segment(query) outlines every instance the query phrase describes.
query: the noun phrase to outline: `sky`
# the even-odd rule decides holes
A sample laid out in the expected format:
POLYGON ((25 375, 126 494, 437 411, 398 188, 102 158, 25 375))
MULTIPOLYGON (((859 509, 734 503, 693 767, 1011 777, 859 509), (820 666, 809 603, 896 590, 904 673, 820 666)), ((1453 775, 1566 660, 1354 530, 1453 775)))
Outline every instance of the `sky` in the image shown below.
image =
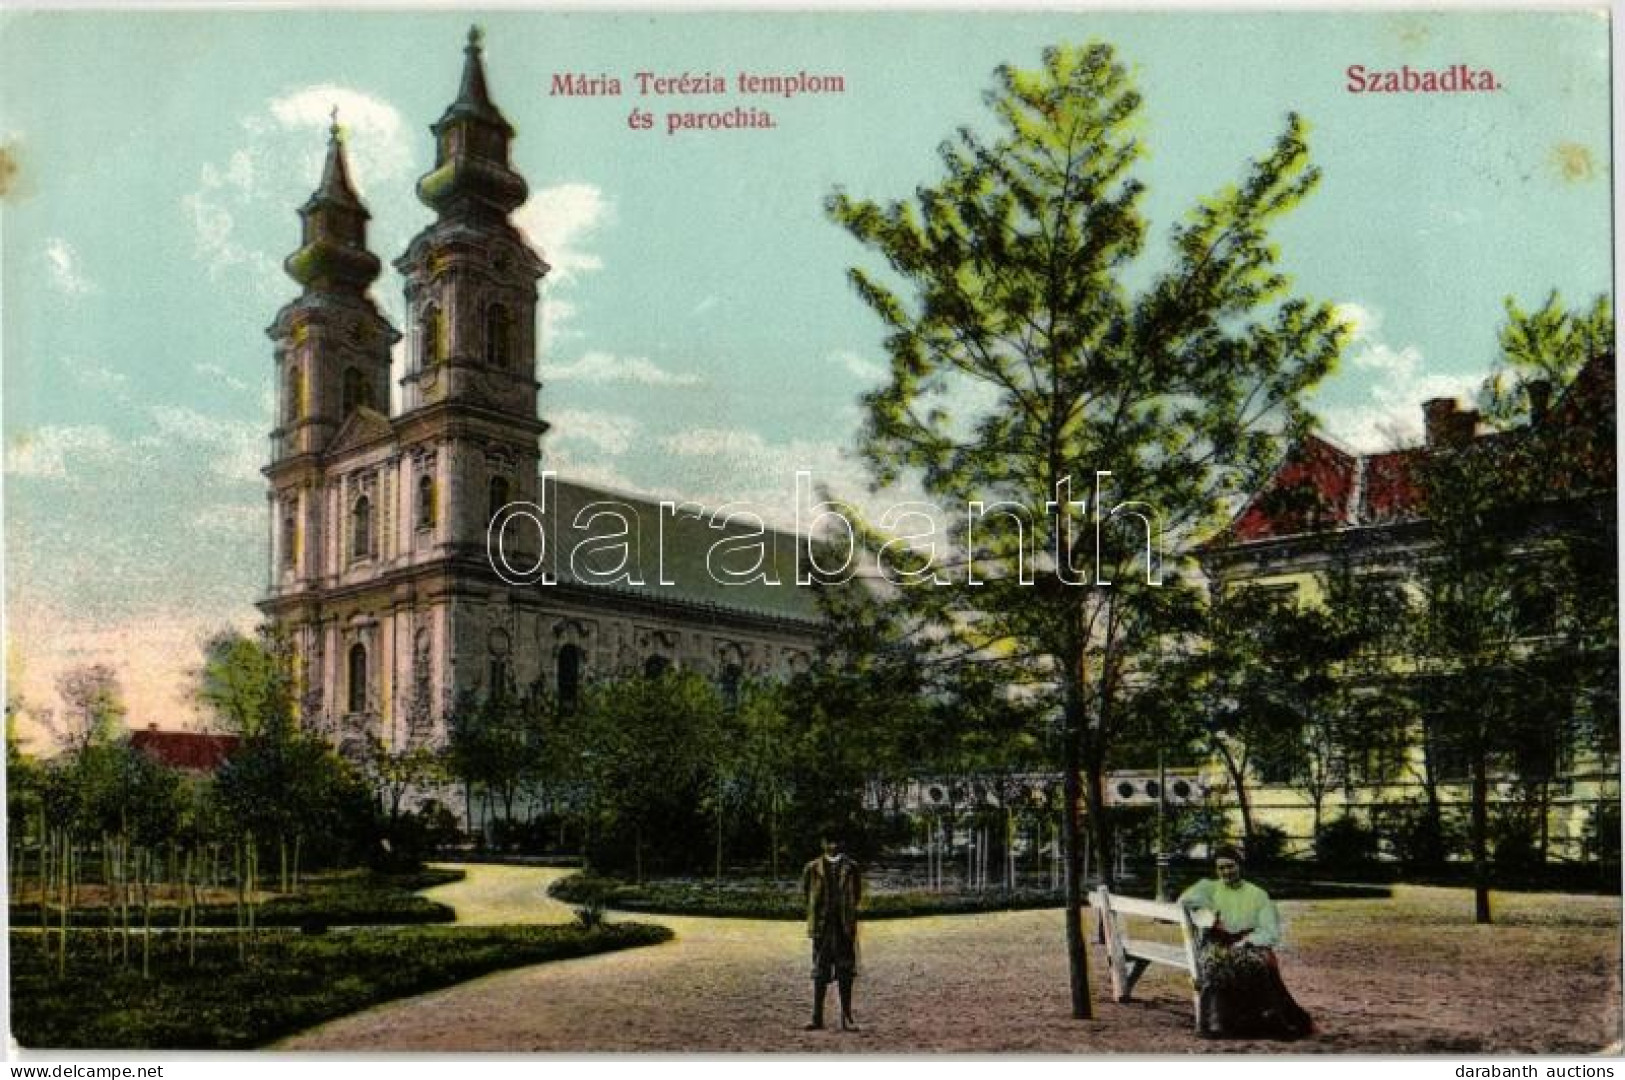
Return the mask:
POLYGON ((77 664, 106 663, 118 670, 135 725, 190 726, 190 681, 208 632, 253 625, 267 573, 264 466, 272 420, 272 351, 263 330, 297 290, 280 263, 298 245, 297 209, 317 183, 333 106, 346 135, 352 176, 372 213, 370 246, 387 264, 373 295, 399 327, 402 281, 388 264, 432 217, 413 192, 433 155, 428 128, 455 95, 469 22, 483 26, 491 94, 518 132, 512 153, 532 195, 515 219, 552 267, 543 288, 544 467, 629 492, 754 505, 782 519, 800 468, 842 494, 860 494, 866 473, 850 455, 860 397, 885 374, 881 326, 846 284, 845 268, 875 260, 823 214, 837 184, 862 197, 897 199, 942 175, 935 149, 961 125, 987 123, 982 97, 999 62, 1033 67, 1046 44, 1104 38, 1129 62, 1142 92, 1150 263, 1165 251, 1169 226, 1267 150, 1290 110, 1305 116, 1322 184, 1273 234, 1296 293, 1336 303, 1358 333, 1314 401, 1329 435, 1356 450, 1416 440, 1424 398, 1469 394, 1493 365, 1504 296, 1537 304, 1554 288, 1576 305, 1611 287, 1608 25, 1591 13, 1141 14, 1099 12, 819 14, 370 13, 263 11, 0 12, 0 366, 8 678, 33 711, 55 707, 55 675, 77 664), (788 97, 640 95, 636 72, 665 76, 811 73, 842 77, 843 92, 788 97), (1479 94, 1351 94, 1346 70, 1357 63, 1371 70, 1489 69, 1502 89, 1479 94), (741 108, 771 112, 773 129, 666 132, 666 113, 741 108), (615 76, 621 96, 553 95, 555 75, 615 76), (652 113, 652 131, 629 125, 634 108, 652 113))

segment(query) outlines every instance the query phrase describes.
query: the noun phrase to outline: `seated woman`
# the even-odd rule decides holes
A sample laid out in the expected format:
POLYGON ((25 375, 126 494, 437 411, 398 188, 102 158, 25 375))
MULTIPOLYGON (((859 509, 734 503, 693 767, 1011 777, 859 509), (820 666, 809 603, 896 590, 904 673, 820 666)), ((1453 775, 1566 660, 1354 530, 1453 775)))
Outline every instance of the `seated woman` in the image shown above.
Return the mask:
POLYGON ((1297 1039, 1313 1032, 1311 1017, 1293 1000, 1280 977, 1274 947, 1280 940, 1280 921, 1275 905, 1263 889, 1241 878, 1241 856, 1234 847, 1223 846, 1215 854, 1216 879, 1204 879, 1189 887, 1178 900, 1187 909, 1212 913, 1212 925, 1204 931, 1200 956, 1199 999, 1200 1034, 1204 1037, 1238 1036, 1297 1039))

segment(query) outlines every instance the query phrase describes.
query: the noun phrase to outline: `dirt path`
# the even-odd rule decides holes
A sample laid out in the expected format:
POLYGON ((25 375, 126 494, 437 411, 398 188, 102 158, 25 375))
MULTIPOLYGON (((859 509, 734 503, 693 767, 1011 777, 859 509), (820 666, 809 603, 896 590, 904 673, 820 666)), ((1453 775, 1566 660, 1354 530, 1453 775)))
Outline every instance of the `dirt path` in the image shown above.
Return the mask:
MULTIPOLYGON (((1108 1002, 1098 949, 1090 949, 1096 1021, 1070 1020, 1059 911, 1039 911, 866 923, 857 1004, 861 1033, 802 1032, 810 1004, 804 929, 797 923, 639 915, 672 927, 678 936, 668 945, 515 970, 340 1019, 279 1044, 285 1050, 503 1051, 988 1052, 1171 1053, 1244 1049, 1255 1044, 1201 1042, 1192 1035, 1188 989, 1165 970, 1147 974, 1131 1005, 1108 1002)), ((1403 888, 1393 900, 1282 904, 1295 947, 1282 957, 1287 982, 1321 1027, 1321 1035, 1305 1043, 1256 1047, 1311 1052, 1596 1052, 1619 1038, 1619 900, 1587 897, 1498 897, 1504 926, 1473 927, 1467 893, 1403 888)), ((557 871, 471 866, 469 880, 434 892, 470 923, 567 920, 568 909, 537 897, 557 871)))
POLYGON ((451 906, 456 913, 456 923, 464 925, 556 924, 572 922, 574 917, 572 908, 547 894, 553 882, 574 871, 503 865, 469 865, 437 868, 464 869, 467 875, 462 880, 423 891, 423 897, 451 906))

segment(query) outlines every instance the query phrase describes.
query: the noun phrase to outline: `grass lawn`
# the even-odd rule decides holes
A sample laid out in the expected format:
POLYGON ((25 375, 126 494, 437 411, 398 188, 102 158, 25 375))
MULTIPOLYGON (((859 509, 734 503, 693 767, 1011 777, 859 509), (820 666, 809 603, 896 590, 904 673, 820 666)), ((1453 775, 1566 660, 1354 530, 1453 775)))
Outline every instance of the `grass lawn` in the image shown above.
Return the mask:
POLYGON ((140 939, 132 942, 130 967, 108 958, 108 940, 102 931, 82 930, 70 934, 66 976, 58 978, 54 952, 48 958, 44 945, 56 946, 56 935, 14 930, 10 935, 12 1027, 17 1042, 29 1048, 250 1049, 319 1023, 385 1001, 437 989, 498 970, 658 943, 672 937, 667 928, 631 923, 585 928, 575 925, 477 928, 407 927, 356 930, 309 937, 290 931, 263 931, 241 961, 236 933, 204 932, 198 936, 196 965, 189 964, 184 942, 174 934, 158 935, 153 944, 151 979, 141 977, 140 939))

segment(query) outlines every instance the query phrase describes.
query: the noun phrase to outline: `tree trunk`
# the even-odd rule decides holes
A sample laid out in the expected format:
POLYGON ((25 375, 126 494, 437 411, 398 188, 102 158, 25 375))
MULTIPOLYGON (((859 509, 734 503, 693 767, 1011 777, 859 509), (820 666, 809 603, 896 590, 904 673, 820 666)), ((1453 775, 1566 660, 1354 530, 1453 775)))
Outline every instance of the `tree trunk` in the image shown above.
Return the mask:
POLYGON ((1075 1019, 1092 1019, 1092 1003, 1089 990, 1088 961, 1082 926, 1082 894, 1079 852, 1080 831, 1078 817, 1078 803, 1081 792, 1079 743, 1080 710, 1074 698, 1067 705, 1063 718, 1063 806, 1064 884, 1065 894, 1064 915, 1072 1014, 1075 1019))
POLYGON ((244 842, 239 838, 234 845, 235 874, 237 887, 234 908, 234 917, 237 933, 239 957, 240 962, 246 960, 246 933, 245 882, 246 862, 244 852, 244 842))
POLYGON ((105 893, 106 915, 105 961, 108 966, 112 967, 114 943, 116 935, 116 906, 114 902, 113 847, 112 837, 104 831, 102 841, 102 875, 105 893))
POLYGON ((778 822, 778 807, 777 802, 775 798, 770 805, 770 862, 772 878, 777 881, 779 877, 779 845, 778 822))
POLYGON ((1474 756, 1472 777, 1471 810, 1472 854, 1474 865, 1474 884, 1475 924, 1488 924, 1492 921, 1490 901, 1488 843, 1488 796, 1487 755, 1480 749, 1474 756))
POLYGON ((1214 739, 1214 746, 1219 754, 1232 783, 1242 821, 1242 836, 1244 845, 1252 836, 1254 831, 1249 796, 1248 798, 1245 776, 1245 765, 1237 761, 1227 746, 1221 741, 1214 739))
POLYGON ((138 858, 140 888, 143 922, 142 979, 150 979, 150 962, 152 931, 151 918, 151 894, 155 860, 153 851, 138 849, 141 853, 138 858))
POLYGON ((720 890, 722 871, 724 836, 724 817, 722 807, 723 786, 719 780, 718 791, 718 799, 716 821, 716 837, 714 875, 716 885, 720 890))
POLYGON ((60 893, 61 908, 60 913, 60 929, 58 959, 58 977, 65 977, 66 954, 70 915, 71 900, 72 847, 68 832, 64 829, 60 834, 61 855, 59 859, 60 893))

